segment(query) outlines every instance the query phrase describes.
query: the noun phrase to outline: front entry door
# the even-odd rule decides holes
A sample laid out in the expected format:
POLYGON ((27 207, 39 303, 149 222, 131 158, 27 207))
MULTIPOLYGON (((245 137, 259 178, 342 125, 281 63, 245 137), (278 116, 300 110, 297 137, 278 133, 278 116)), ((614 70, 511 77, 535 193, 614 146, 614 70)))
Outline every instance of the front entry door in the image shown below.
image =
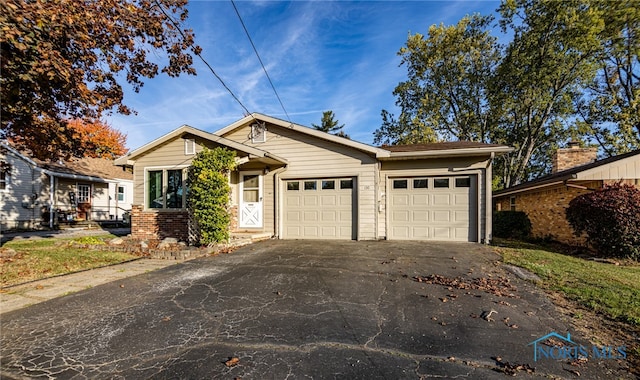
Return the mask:
POLYGON ((239 223, 239 227, 244 228, 262 228, 263 224, 263 184, 262 177, 259 172, 242 172, 240 175, 240 186, 239 223))

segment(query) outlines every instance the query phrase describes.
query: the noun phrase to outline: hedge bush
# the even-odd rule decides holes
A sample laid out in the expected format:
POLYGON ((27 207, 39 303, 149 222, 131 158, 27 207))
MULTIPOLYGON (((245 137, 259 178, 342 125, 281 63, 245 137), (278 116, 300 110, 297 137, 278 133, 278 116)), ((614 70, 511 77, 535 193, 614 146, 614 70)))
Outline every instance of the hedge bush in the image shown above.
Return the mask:
POLYGON ((617 183, 610 185, 605 185, 602 189, 576 197, 570 203, 566 213, 567 219, 574 230, 576 236, 586 233, 588 242, 603 256, 629 258, 636 260, 640 259, 640 190, 628 184, 617 183))
POLYGON ((197 224, 201 245, 229 240, 230 212, 229 214, 230 188, 228 178, 228 173, 235 168, 235 152, 219 147, 212 149, 204 148, 193 160, 189 169, 189 191, 187 197, 187 204, 197 224))
POLYGON ((522 239, 531 236, 532 227, 531 223, 526 213, 521 211, 498 211, 494 213, 493 222, 493 236, 503 238, 511 238, 522 239))

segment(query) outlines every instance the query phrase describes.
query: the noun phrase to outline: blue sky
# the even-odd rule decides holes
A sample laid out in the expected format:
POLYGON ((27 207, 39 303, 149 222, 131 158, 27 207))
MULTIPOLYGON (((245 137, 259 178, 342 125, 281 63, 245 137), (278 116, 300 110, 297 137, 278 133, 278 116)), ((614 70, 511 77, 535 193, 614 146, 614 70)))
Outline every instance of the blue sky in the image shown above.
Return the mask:
MULTIPOLYGON (((401 66, 397 52, 405 43, 409 34, 426 33, 431 24, 453 25, 465 15, 475 13, 492 14, 499 5, 499 1, 313 1, 237 1, 236 5, 292 122, 308 126, 319 124, 323 111, 332 110, 352 139, 371 144, 374 132, 381 124, 380 111, 386 109, 397 115, 393 90, 399 82, 406 79, 406 68, 401 66)), ((244 110, 196 57, 195 65, 198 75, 173 78, 162 75, 148 81, 138 94, 125 87, 125 103, 137 111, 137 115, 124 116, 115 114, 106 118, 108 124, 128 135, 127 147, 134 149, 184 124, 212 132, 242 118, 244 110)), ((190 0, 188 26, 194 30, 197 44, 203 48, 202 54, 216 72, 249 110, 287 119, 262 69, 230 1, 190 0)))

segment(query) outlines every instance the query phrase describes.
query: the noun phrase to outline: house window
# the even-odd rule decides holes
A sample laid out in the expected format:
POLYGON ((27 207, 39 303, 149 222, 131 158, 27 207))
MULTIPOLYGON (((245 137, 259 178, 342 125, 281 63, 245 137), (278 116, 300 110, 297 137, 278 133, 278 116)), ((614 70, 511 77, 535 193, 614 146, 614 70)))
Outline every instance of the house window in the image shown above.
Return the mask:
POLYGON ((196 154, 195 143, 195 139, 184 139, 185 147, 185 155, 192 155, 196 154))
POLYGON ((353 187, 353 181, 352 179, 348 179, 346 180, 340 180, 340 189, 352 189, 353 187))
POLYGON ((266 127, 265 125, 257 124, 253 124, 251 127, 251 137, 252 143, 262 143, 266 142, 266 127))
POLYGON ((78 203, 90 203, 90 185, 78 184, 77 187, 77 198, 76 198, 78 203))
POLYGON ((434 188, 449 188, 449 178, 435 178, 434 181, 434 188))
POLYGON ((460 177, 455 179, 455 187, 458 188, 466 188, 470 187, 471 183, 470 178, 468 177, 460 177))
POLYGON ((510 197, 510 210, 512 211, 516 211, 516 197, 510 197))
POLYGON ((414 179, 413 182, 413 187, 414 189, 421 188, 428 188, 428 179, 424 178, 420 179, 414 179))
POLYGON ((125 200, 125 187, 123 186, 118 186, 117 189, 117 200, 120 202, 124 202, 125 200))
POLYGON ((393 180, 393 189, 407 189, 408 187, 408 181, 406 180, 393 180))
POLYGON ((322 189, 325 190, 331 190, 335 189, 335 181, 333 180, 323 180, 322 183, 322 189))
POLYGON ((8 171, 0 171, 0 191, 8 189, 9 179, 10 179, 10 175, 8 171))
POLYGON ((149 170, 147 173, 147 182, 146 186, 147 194, 147 208, 156 209, 180 209, 184 207, 186 194, 185 174, 183 169, 162 169, 160 170, 149 170))

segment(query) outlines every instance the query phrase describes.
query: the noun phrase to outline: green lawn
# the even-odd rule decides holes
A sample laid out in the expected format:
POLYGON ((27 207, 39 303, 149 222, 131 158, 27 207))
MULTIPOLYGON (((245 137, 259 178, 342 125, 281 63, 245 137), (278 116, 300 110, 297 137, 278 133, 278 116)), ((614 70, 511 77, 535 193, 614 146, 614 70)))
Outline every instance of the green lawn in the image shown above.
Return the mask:
POLYGON ((605 314, 617 320, 640 327, 640 264, 618 265, 569 256, 546 248, 530 244, 498 241, 496 251, 501 254, 505 263, 512 264, 526 269, 538 275, 542 280, 538 285, 545 289, 562 292, 567 298, 574 300, 588 308, 605 314))
POLYGON ((90 244, 102 243, 107 238, 113 238, 113 235, 105 235, 97 237, 88 237, 73 239, 64 239, 52 238, 28 240, 16 240, 5 243, 2 248, 12 248, 16 254, 7 254, 5 250, 0 257, 0 287, 8 286, 30 281, 122 262, 131 260, 138 257, 127 253, 103 251, 72 247, 69 243, 75 241, 90 244))

